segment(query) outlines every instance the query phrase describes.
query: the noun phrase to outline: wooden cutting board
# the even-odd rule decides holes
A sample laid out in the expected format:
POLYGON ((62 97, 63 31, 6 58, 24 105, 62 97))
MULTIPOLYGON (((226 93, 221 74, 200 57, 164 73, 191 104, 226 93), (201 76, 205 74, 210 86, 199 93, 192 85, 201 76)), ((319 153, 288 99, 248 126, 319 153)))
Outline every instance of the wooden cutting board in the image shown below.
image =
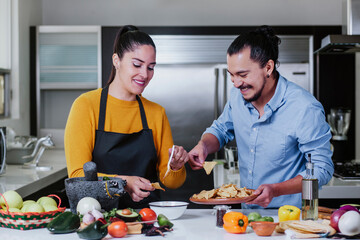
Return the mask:
POLYGON ((331 216, 332 213, 338 209, 329 208, 320 206, 318 208, 318 218, 322 219, 326 219, 330 220, 331 216))

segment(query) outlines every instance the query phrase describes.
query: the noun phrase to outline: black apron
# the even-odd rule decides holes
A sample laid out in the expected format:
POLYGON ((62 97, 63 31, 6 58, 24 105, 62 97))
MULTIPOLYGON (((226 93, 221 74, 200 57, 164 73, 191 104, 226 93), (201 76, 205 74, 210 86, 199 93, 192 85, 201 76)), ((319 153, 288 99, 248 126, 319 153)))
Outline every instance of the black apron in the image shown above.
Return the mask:
MULTIPOLYGON (((152 130, 148 128, 145 112, 139 96, 135 96, 139 105, 143 129, 138 132, 127 134, 104 131, 106 108, 108 93, 108 86, 102 89, 100 104, 99 121, 95 136, 95 143, 92 156, 94 161, 97 165, 97 170, 100 173, 135 176, 143 177, 153 182, 157 181, 158 177, 156 168, 157 162, 157 156, 152 134, 152 130)), ((148 197, 139 202, 133 202, 129 194, 124 195, 120 198, 119 209, 128 208, 139 208, 148 207, 148 202, 160 200, 158 194, 153 191, 148 197)))

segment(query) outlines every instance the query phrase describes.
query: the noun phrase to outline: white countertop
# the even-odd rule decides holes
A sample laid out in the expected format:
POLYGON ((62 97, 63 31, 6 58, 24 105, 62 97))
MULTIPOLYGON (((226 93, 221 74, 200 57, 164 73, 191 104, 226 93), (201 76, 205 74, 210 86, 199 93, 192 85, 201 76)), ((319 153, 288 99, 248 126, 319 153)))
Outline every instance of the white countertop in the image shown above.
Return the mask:
MULTIPOLYGON (((244 234, 233 234, 227 233, 223 228, 215 227, 216 217, 212 214, 213 210, 211 209, 187 209, 184 214, 179 219, 173 220, 174 226, 172 232, 165 232, 165 237, 159 236, 155 236, 147 237, 143 234, 131 235, 127 235, 124 239, 141 239, 158 240, 171 239, 180 240, 189 239, 187 240, 202 239, 217 240, 221 239, 226 240, 244 239, 255 240, 260 240, 269 239, 269 237, 260 237, 256 235, 250 227, 247 228, 247 232, 244 234)), ((53 239, 64 240, 79 239, 76 233, 64 234, 52 234, 46 229, 25 230, 25 231, 4 228, 0 228, 0 233, 1 239, 12 240, 34 239, 38 240, 53 239)), ((278 221, 277 210, 255 210, 263 216, 272 216, 276 222, 278 221)), ((274 232, 270 239, 286 239, 285 235, 274 232)), ((239 211, 247 215, 251 210, 237 209, 233 211, 239 211)), ((104 239, 113 239, 109 234, 104 239)))
POLYGON ((360 199, 360 180, 344 180, 334 177, 329 181, 329 183, 325 185, 320 189, 319 194, 319 198, 322 199, 335 199, 333 198, 342 199, 360 199))
MULTIPOLYGON (((58 181, 67 176, 66 162, 64 149, 46 149, 40 160, 40 166, 51 166, 54 168, 49 171, 38 171, 34 169, 23 169, 21 165, 7 165, 5 174, 0 175, 0 192, 4 192, 10 190, 16 190, 23 198, 33 193, 58 181)), ((360 199, 360 180, 344 180, 333 177, 328 184, 324 186, 319 192, 319 198, 324 199, 336 199, 340 198, 345 199, 360 199)), ((239 174, 229 174, 225 171, 221 179, 222 179, 223 183, 230 183, 239 184, 239 174)), ((214 173, 216 172, 217 165, 215 168, 214 173)), ((217 176, 213 175, 215 179, 217 176)))
POLYGON ((6 165, 6 172, 2 175, 0 175, 0 192, 4 192, 10 190, 16 190, 23 198, 37 191, 58 181, 67 176, 66 162, 64 150, 62 149, 46 149, 43 154, 39 161, 39 166, 50 166, 53 168, 48 171, 41 171, 34 169, 23 169, 21 165, 6 165))

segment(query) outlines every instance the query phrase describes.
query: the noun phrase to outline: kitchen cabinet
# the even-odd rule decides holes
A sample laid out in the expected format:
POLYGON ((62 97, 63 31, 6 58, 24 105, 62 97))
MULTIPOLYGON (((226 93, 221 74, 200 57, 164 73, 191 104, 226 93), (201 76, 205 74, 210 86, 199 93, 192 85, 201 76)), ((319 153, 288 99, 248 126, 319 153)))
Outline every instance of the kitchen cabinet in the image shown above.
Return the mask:
POLYGON ((98 26, 38 26, 36 29, 36 122, 37 136, 40 137, 51 133, 56 147, 63 148, 63 136, 68 114, 74 100, 81 94, 90 90, 95 89, 101 86, 101 28, 98 26))

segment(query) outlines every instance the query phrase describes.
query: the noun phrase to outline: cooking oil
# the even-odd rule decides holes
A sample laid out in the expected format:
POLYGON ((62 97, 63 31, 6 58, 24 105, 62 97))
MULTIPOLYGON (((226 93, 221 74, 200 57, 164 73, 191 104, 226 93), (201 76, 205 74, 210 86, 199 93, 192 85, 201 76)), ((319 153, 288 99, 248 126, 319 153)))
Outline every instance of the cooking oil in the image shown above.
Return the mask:
POLYGON ((305 220, 317 220, 318 218, 318 199, 309 200, 305 199, 303 199, 302 202, 302 219, 305 220))
POLYGON ((311 162, 311 156, 309 153, 308 157, 308 161, 306 164, 306 174, 302 181, 302 219, 305 220, 317 220, 318 218, 318 180, 314 175, 314 163, 311 162))

